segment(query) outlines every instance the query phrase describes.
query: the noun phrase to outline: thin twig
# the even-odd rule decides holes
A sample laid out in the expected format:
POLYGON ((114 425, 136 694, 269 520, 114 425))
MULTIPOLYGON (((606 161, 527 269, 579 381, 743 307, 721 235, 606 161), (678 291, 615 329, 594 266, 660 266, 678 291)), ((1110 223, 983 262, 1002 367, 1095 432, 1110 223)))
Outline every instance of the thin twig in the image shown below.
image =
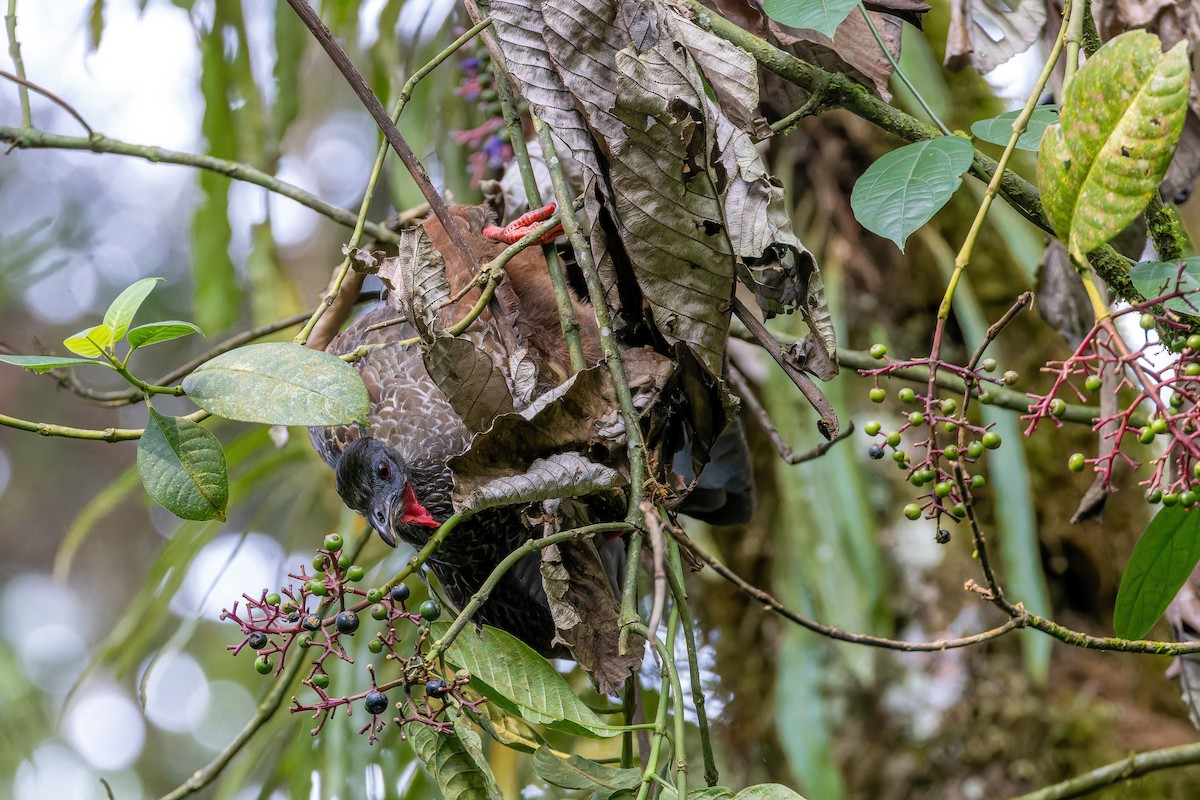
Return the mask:
POLYGON ((32 120, 31 107, 28 92, 29 86, 26 82, 26 75, 17 34, 17 0, 8 0, 7 13, 5 19, 9 51, 17 76, 20 80, 18 92, 21 109, 22 128, 27 129, 32 128, 32 120))
POLYGON ((1067 780, 1012 799, 1014 800, 1065 800, 1086 795, 1107 787, 1163 769, 1200 764, 1200 742, 1133 754, 1128 757, 1067 780))
POLYGON ((1022 626, 1021 621, 1013 619, 994 629, 970 636, 929 642, 910 642, 848 632, 806 618, 788 609, 772 595, 747 582, 693 542, 682 529, 672 526, 670 532, 680 544, 713 568, 715 572, 733 584, 742 592, 763 605, 766 610, 773 611, 783 617, 809 630, 835 640, 892 650, 908 652, 935 652, 974 645, 1000 637, 1022 626))
POLYGON ((850 437, 855 430, 853 422, 848 422, 846 428, 831 440, 826 441, 811 449, 800 453, 795 452, 785 440, 773 423, 764 407, 757 397, 745 376, 732 362, 728 368, 728 378, 736 393, 764 432, 772 442, 781 458, 787 464, 794 465, 813 460, 822 456, 838 443, 850 437))
POLYGON ((87 132, 89 137, 94 135, 94 131, 82 116, 66 101, 54 93, 24 78, 0 69, 0 78, 6 79, 38 93, 50 100, 62 108, 78 121, 87 132))
POLYGON ((646 625, 649 632, 648 639, 657 638, 657 632, 665 605, 667 591, 667 579, 665 567, 665 538, 662 532, 661 522, 652 504, 644 500, 641 507, 650 541, 653 561, 653 598, 651 610, 646 625))

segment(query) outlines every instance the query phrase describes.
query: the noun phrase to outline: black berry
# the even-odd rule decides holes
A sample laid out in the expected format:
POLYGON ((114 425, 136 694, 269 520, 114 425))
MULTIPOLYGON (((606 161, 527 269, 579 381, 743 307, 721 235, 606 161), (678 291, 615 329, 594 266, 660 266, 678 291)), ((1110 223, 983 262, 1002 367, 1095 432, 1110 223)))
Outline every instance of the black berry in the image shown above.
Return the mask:
POLYGON ((374 715, 384 713, 388 707, 388 699, 386 694, 377 690, 373 690, 366 695, 364 706, 366 711, 374 715))
POLYGON ((450 690, 448 686, 440 679, 432 679, 426 685, 426 694, 431 697, 439 699, 443 698, 450 690))
POLYGON ((337 615, 335 622, 337 629, 344 634, 353 634, 359 626, 359 618, 357 613, 353 611, 343 611, 337 615))
POLYGON ((301 626, 306 630, 313 631, 320 629, 322 622, 321 617, 316 614, 309 614, 304 616, 301 622, 301 626))
POLYGON ((265 647, 268 643, 268 636, 264 633, 256 631, 250 634, 247 641, 251 649, 259 650, 265 647))
POLYGON ((868 449, 868 454, 870 458, 877 460, 882 458, 885 454, 884 448, 877 444, 871 444, 868 449))
POLYGON ((400 584, 392 589, 390 593, 391 599, 395 602, 403 602, 407 600, 411 593, 409 587, 405 584, 400 584))

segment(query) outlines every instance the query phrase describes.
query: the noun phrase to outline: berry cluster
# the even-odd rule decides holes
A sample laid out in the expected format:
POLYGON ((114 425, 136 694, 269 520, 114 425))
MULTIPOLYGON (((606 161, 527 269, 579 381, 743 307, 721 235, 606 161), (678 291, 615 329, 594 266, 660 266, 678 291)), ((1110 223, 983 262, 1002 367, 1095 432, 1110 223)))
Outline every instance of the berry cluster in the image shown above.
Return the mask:
POLYGON ((491 55, 482 44, 478 44, 469 55, 458 64, 463 77, 454 93, 468 101, 476 102, 485 119, 483 123, 469 130, 450 132, 451 139, 470 152, 469 163, 472 179, 471 186, 476 187, 484 178, 500 173, 513 156, 510 133, 504 121, 498 93, 493 84, 494 79, 490 69, 491 55))
POLYGON ((1190 507, 1196 504, 1200 491, 1200 444, 1196 440, 1200 419, 1196 404, 1200 397, 1200 334, 1186 335, 1187 327, 1161 310, 1160 304, 1167 296, 1121 310, 1091 330, 1067 360, 1049 362, 1042 370, 1054 376, 1052 387, 1045 395, 1030 394, 1027 435, 1032 434, 1043 421, 1052 420, 1057 425, 1067 406, 1063 395, 1087 403, 1101 391, 1104 373, 1113 376, 1113 386, 1102 391, 1122 394, 1122 402, 1114 413, 1099 415, 1093 426, 1100 433, 1102 446, 1096 457, 1088 458, 1078 452, 1068 458, 1068 468, 1079 473, 1090 464, 1108 490, 1112 491, 1115 464, 1123 462, 1135 469, 1142 465, 1121 446, 1131 437, 1147 447, 1164 440, 1166 444, 1149 461, 1153 472, 1142 481, 1148 502, 1190 507), (1157 329, 1167 340, 1163 346, 1174 356, 1171 364, 1156 363, 1150 348, 1157 346, 1147 335, 1138 347, 1131 347, 1112 319, 1137 313, 1142 330, 1157 329))
MULTIPOLYGON (((884 431, 882 423, 873 419, 864 426, 865 433, 877 439, 868 447, 868 455, 877 461, 889 453, 912 486, 925 490, 917 499, 904 507, 903 513, 910 521, 926 518, 937 521, 936 541, 943 544, 950 540, 950 531, 942 526, 944 521, 959 521, 967 516, 970 491, 985 486, 986 478, 973 469, 988 451, 999 448, 1002 443, 1000 435, 988 427, 971 423, 957 398, 939 396, 935 382, 929 380, 926 392, 919 394, 909 386, 899 389, 896 395, 901 404, 914 407, 896 430, 884 431), (907 437, 909 449, 903 449, 907 437)), ((888 359, 885 345, 875 343, 868 352, 876 359, 887 363, 881 368, 861 371, 876 380, 868 396, 874 403, 883 403, 889 395, 878 380, 918 367, 952 373, 970 387, 1010 385, 1019 378, 1015 372, 1005 372, 1001 378, 990 377, 997 367, 994 359, 985 359, 977 367, 973 364, 967 367, 926 359, 895 361, 888 359)), ((991 403, 990 393, 986 389, 970 394, 984 404, 991 403)))
POLYGON ((398 714, 391 719, 400 729, 414 721, 444 732, 453 728, 447 718, 449 709, 461 715, 465 707, 476 711, 484 698, 471 699, 463 692, 471 676, 461 670, 448 681, 435 673, 422 657, 429 639, 429 624, 441 616, 441 607, 434 599, 422 602, 416 614, 407 609, 411 589, 402 583, 386 591, 381 588, 362 589, 355 585, 365 578, 365 570, 342 552, 343 538, 336 533, 325 536, 324 545, 313 559, 311 576, 304 566, 288 576, 297 582, 270 594, 264 589, 257 598, 243 593, 245 609, 239 614, 239 603, 221 613, 221 619, 236 623, 245 637, 227 648, 236 655, 246 648, 256 653, 255 668, 262 675, 282 672, 286 658, 298 648, 312 663, 303 681, 318 697, 307 706, 294 699, 292 712, 311 711, 317 723, 312 732, 315 736, 340 706, 349 714, 353 703, 360 700, 372 720, 358 732, 369 733, 369 742, 374 743, 386 725, 385 717, 390 706, 387 691, 400 687, 404 699, 394 704, 398 714), (361 624, 360 611, 381 625, 367 645, 367 650, 401 666, 401 677, 382 685, 377 684, 374 665, 368 664, 370 689, 344 695, 330 694, 329 658, 354 663, 343 638, 356 636, 361 624), (403 648, 404 633, 416 629, 417 635, 409 648, 403 648), (420 699, 413 693, 419 687, 420 699))

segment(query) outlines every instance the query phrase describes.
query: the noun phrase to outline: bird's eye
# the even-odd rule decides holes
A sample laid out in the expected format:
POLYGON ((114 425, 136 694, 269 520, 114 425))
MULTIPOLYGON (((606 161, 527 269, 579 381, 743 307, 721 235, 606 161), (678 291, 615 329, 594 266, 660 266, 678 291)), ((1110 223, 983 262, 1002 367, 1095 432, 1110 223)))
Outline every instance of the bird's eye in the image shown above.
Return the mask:
POLYGON ((375 469, 376 474, 380 480, 389 481, 392 476, 392 468, 390 463, 385 459, 379 461, 375 469))

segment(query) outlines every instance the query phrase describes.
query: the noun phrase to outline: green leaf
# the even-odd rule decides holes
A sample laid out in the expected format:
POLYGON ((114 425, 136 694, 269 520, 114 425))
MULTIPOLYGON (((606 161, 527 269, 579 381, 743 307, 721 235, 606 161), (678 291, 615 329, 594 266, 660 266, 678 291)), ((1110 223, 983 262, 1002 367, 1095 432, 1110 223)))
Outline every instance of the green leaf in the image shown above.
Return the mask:
POLYGON ((92 0, 89 13, 89 22, 88 53, 93 53, 99 48, 102 38, 104 27, 104 0, 92 0))
POLYGON ((780 784, 761 784, 745 788, 737 794, 733 800, 805 800, 802 796, 787 787, 780 784))
POLYGON ((902 251, 907 237, 927 222, 945 205, 961 184, 961 175, 971 166, 974 150, 969 140, 956 136, 945 136, 907 145, 886 154, 871 165, 857 181, 851 195, 851 205, 857 219, 867 229, 894 242, 902 251))
POLYGON ((503 796, 482 753, 478 735, 467 727, 459 718, 454 718, 455 733, 439 733, 418 722, 409 724, 405 731, 415 751, 435 778, 445 800, 503 800, 503 796))
POLYGON ((814 30, 832 38, 837 28, 858 4, 858 0, 763 0, 763 11, 776 22, 793 27, 814 30))
MULTIPOLYGON (((1047 127, 1059 123, 1059 108, 1056 104, 1035 107, 1025 129, 1015 144, 1017 149, 1036 152, 1047 127)), ((1012 124, 1021 113, 1020 109, 973 123, 971 129, 974 136, 983 141, 1006 147, 1012 135, 1012 124)))
POLYGON ((82 331, 64 340, 63 344, 68 350, 81 356, 91 358, 100 356, 109 349, 116 340, 112 328, 104 323, 82 331))
POLYGON ((105 313, 103 321, 112 331, 113 341, 118 341, 124 337, 135 314, 145 299, 162 278, 145 278, 135 282, 120 293, 117 298, 113 301, 105 313))
POLYGON ((319 426, 348 424, 364 417, 369 409, 368 390, 354 367, 333 355, 291 343, 263 343, 238 348, 204 363, 183 380, 184 391, 194 403, 209 412, 230 419, 269 424, 319 426))
POLYGON ((533 769, 542 778, 553 785, 568 789, 597 791, 601 797, 610 797, 618 792, 637 788, 641 781, 641 769, 622 769, 600 764, 577 755, 571 755, 564 759, 556 755, 547 747, 543 746, 534 753, 532 760, 533 769))
POLYGON ((203 335, 201 329, 193 323, 177 320, 170 320, 141 325, 127 331, 126 338, 133 350, 140 347, 172 340, 195 333, 203 335))
POLYGON ((1177 506, 1163 508, 1151 521, 1137 543, 1125 569, 1117 594, 1113 623, 1116 636, 1128 639, 1138 639, 1144 636, 1159 618, 1182 586, 1200 559, 1200 514, 1177 506))
POLYGON ((1192 315, 1200 314, 1200 299, 1194 295, 1200 288, 1200 257, 1193 256, 1179 261, 1159 262, 1143 262, 1133 265, 1130 271, 1130 278, 1137 289, 1147 300, 1178 292, 1186 294, 1165 301, 1163 305, 1171 310, 1192 315))
MULTIPOLYGON (((569 733, 599 738, 615 736, 619 732, 604 729, 602 720, 581 700, 559 672, 545 659, 525 644, 506 632, 487 626, 478 631, 469 627, 462 631, 446 651, 446 659, 457 667, 467 669, 483 695, 503 708, 534 724, 542 724, 569 733)), ((443 636, 449 627, 448 621, 432 625, 434 636, 443 636)))
POLYGON ((91 359, 51 356, 0 355, 0 363, 6 363, 22 367, 34 373, 45 373, 58 368, 86 365, 97 365, 112 368, 107 362, 91 359))
POLYGON ((217 438, 200 425, 185 418, 163 416, 150 407, 149 419, 137 449, 137 465, 142 482, 151 498, 180 518, 191 520, 224 519, 228 497, 228 483, 225 455, 217 438))
POLYGON ((1142 212, 1162 180, 1181 133, 1188 106, 1190 67, 1185 40, 1163 55, 1158 37, 1138 29, 1112 39, 1084 64, 1066 89, 1059 126, 1051 126, 1042 140, 1038 160, 1038 176, 1045 213, 1068 250, 1078 260, 1120 232, 1142 212))

